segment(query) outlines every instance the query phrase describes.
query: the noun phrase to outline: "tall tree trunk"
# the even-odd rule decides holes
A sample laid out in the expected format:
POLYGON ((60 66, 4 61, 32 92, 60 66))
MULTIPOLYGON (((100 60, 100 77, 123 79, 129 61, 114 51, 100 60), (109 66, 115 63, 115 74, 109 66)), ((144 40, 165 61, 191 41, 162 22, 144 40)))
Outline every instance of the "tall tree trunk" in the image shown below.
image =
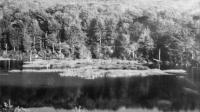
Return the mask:
POLYGON ((160 67, 158 67, 160 70, 161 58, 161 49, 159 49, 159 59, 158 66, 160 67))
POLYGON ((35 51, 35 40, 36 42, 35 37, 34 35, 34 42, 33 43, 34 45, 33 46, 35 51))
POLYGON ((53 52, 54 53, 55 52, 54 43, 52 44, 53 52))
POLYGON ((40 39, 40 51, 42 51, 42 36, 40 39))
POLYGON ((59 41, 59 57, 61 60, 61 41, 59 41))

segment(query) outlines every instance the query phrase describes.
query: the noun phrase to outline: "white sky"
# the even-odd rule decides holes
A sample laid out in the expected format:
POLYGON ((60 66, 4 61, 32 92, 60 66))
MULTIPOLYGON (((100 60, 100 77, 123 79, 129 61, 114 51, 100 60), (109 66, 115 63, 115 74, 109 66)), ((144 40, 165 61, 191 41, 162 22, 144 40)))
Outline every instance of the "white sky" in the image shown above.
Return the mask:
POLYGON ((144 8, 158 7, 162 9, 162 8, 165 9, 175 9, 181 12, 185 12, 190 14, 199 13, 200 15, 200 0, 126 0, 128 5, 129 5, 129 9, 130 7, 131 9, 132 5, 144 8))
MULTIPOLYGON (((176 9, 182 12, 186 12, 190 14, 199 13, 200 15, 200 0, 117 0, 121 2, 120 3, 124 2, 127 5, 123 5, 125 6, 121 8, 133 8, 133 6, 140 7, 138 8, 143 8, 158 7, 166 9, 176 9)), ((14 0, 18 2, 19 1, 36 1, 40 3, 41 3, 42 7, 47 7, 52 6, 58 3, 61 4, 67 4, 69 0, 14 0)), ((85 1, 83 0, 70 0, 73 1, 79 1, 80 4, 80 1, 85 1)), ((102 0, 98 0, 96 1, 101 1, 102 0)), ((4 1, 2 0, 0 0, 0 1, 4 1)), ((90 0, 86 0, 89 1, 91 1, 90 0)), ((98 3, 100 2, 96 2, 98 3)), ((93 1, 95 0, 92 0, 93 1)))

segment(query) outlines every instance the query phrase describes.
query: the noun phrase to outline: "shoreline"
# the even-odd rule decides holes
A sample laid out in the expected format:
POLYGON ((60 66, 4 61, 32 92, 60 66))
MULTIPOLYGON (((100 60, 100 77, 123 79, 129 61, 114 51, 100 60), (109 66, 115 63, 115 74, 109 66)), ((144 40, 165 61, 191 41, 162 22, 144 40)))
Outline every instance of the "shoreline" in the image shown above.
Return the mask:
MULTIPOLYGON (((150 109, 146 108, 130 108, 122 107, 116 110, 110 110, 104 109, 106 110, 100 109, 92 109, 94 110, 81 109, 77 108, 69 110, 65 109, 57 109, 49 107, 41 107, 37 108, 28 108, 24 109, 25 111, 26 112, 41 112, 45 111, 46 112, 46 111, 51 112, 160 112, 160 109, 159 108, 155 108, 155 107, 150 109)), ((192 110, 189 111, 191 112, 200 112, 196 109, 192 110)), ((185 112, 185 110, 178 110, 181 112, 185 112)))
MULTIPOLYGON (((48 112, 46 111, 51 112, 159 112, 163 109, 158 108, 160 107, 155 108, 157 107, 151 108, 130 108, 122 107, 117 109, 117 110, 101 109, 91 109, 91 110, 79 108, 69 109, 58 109, 51 107, 40 107, 24 108, 19 108, 19 107, 14 110, 16 110, 26 112, 48 112)), ((190 109, 192 110, 188 110, 186 111, 195 112, 199 112, 198 109, 190 109)), ((180 110, 178 111, 180 112, 184 112, 187 110, 182 109, 180 110)), ((168 111, 170 111, 169 109, 168 111)))
POLYGON ((87 69, 82 68, 78 69, 61 69, 39 70, 21 70, 23 71, 17 70, 12 70, 8 72, 11 73, 50 73, 54 72, 59 74, 62 77, 76 77, 86 79, 94 79, 106 77, 112 78, 125 77, 134 77, 141 76, 139 77, 157 76, 176 76, 183 76, 187 75, 186 71, 182 70, 161 70, 157 69, 139 70, 107 70, 91 69, 87 69))
POLYGON ((115 59, 109 60, 102 60, 97 59, 97 60, 94 59, 90 60, 86 59, 74 60, 67 59, 63 60, 38 60, 30 62, 25 62, 25 63, 22 70, 11 70, 7 72, 12 73, 29 73, 27 72, 46 73, 51 72, 58 73, 62 77, 77 77, 87 79, 93 79, 105 77, 109 77, 113 78, 118 77, 128 77, 139 76, 144 77, 148 76, 161 75, 185 75, 188 73, 184 70, 171 69, 169 70, 151 69, 136 61, 120 60, 115 59))

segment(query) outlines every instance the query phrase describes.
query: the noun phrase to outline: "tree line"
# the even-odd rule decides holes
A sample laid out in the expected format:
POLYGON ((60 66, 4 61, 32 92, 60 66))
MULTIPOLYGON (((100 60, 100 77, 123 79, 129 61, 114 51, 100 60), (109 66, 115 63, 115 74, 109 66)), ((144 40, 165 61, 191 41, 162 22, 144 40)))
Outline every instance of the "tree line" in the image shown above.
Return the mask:
POLYGON ((165 10, 157 12, 153 10, 144 10, 140 11, 134 10, 128 10, 122 11, 118 5, 100 5, 94 4, 80 5, 76 4, 70 5, 56 5, 49 8, 30 9, 25 11, 20 8, 7 4, 1 6, 2 16, 0 20, 0 47, 1 55, 4 57, 6 49, 8 53, 5 55, 12 57, 17 56, 16 54, 30 55, 30 53, 37 55, 42 58, 47 57, 55 58, 61 55, 77 59, 83 58, 106 59, 116 58, 130 60, 143 60, 150 61, 148 60, 158 59, 158 51, 161 50, 161 59, 167 63, 180 64, 191 64, 194 60, 199 62, 199 31, 195 26, 195 22, 199 21, 199 19, 190 15, 180 14, 174 14, 174 12, 165 10))

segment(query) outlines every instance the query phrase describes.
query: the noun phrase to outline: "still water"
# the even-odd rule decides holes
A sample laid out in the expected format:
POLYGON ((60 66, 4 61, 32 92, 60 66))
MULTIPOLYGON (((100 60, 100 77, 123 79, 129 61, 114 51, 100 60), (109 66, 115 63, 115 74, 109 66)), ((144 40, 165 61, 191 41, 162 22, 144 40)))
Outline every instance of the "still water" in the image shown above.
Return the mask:
POLYGON ((152 76, 144 77, 114 78, 110 78, 106 77, 92 80, 70 77, 63 77, 59 76, 59 73, 25 73, 20 72, 16 73, 0 73, 0 104, 9 99, 14 106, 29 107, 38 107, 49 106, 57 108, 63 108, 70 109, 79 106, 89 109, 117 109, 121 107, 134 108, 159 108, 162 110, 187 110, 200 109, 200 86, 198 80, 193 81, 189 78, 176 76, 152 76))
POLYGON ((22 70, 23 65, 23 61, 13 60, 0 60, 0 71, 6 71, 15 69, 22 70))

